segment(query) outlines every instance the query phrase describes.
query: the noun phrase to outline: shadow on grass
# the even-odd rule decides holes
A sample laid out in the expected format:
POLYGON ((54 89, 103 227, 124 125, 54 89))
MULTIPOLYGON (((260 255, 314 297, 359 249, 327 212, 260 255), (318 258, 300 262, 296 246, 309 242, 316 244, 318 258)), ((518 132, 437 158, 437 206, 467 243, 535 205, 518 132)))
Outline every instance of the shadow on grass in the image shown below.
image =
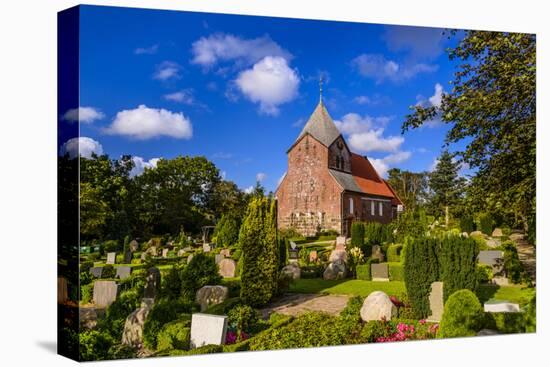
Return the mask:
POLYGON ((498 291, 500 287, 501 286, 489 284, 481 284, 483 285, 479 285, 478 290, 477 288, 476 294, 481 304, 483 304, 493 298, 498 291))

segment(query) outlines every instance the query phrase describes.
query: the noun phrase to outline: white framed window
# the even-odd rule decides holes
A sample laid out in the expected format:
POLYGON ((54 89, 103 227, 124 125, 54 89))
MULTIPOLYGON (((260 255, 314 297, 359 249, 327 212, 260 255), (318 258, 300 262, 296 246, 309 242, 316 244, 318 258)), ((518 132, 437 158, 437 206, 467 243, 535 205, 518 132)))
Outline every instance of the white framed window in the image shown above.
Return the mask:
POLYGON ((381 202, 379 202, 379 216, 383 216, 383 203, 381 202))
POLYGON ((373 201, 371 201, 371 215, 374 216, 375 214, 375 202, 373 201))
POLYGON ((353 198, 349 198, 349 213, 352 214, 353 214, 354 210, 353 202, 353 198))

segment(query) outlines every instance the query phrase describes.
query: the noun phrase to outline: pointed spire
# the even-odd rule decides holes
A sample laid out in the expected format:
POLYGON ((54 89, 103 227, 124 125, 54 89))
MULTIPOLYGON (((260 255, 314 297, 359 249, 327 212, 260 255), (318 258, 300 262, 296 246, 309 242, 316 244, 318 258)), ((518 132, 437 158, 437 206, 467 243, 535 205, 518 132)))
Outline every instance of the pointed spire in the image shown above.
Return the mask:
POLYGON ((322 86, 323 82, 322 75, 320 75, 319 80, 319 93, 320 97, 319 102, 321 104, 323 103, 322 96, 322 86))

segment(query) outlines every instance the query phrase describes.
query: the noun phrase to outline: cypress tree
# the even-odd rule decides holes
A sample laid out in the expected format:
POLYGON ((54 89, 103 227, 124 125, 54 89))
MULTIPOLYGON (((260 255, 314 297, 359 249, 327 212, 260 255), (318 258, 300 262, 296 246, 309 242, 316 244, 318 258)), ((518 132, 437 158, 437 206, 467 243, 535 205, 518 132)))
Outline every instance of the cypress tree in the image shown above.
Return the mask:
POLYGON ((477 258, 479 251, 477 243, 474 239, 457 236, 447 236, 442 239, 441 243, 440 258, 441 268, 440 277, 444 284, 444 298, 446 301, 448 297, 455 292, 462 289, 468 289, 475 292, 478 283, 476 274, 477 258))

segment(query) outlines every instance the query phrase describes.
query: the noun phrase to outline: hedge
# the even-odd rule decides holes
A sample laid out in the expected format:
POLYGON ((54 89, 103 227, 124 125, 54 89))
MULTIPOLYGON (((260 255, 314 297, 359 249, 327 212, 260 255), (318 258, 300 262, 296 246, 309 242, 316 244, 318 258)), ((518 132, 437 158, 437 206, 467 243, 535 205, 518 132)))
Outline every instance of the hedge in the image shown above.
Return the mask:
POLYGON ((439 260, 440 262, 440 279, 444 284, 444 298, 446 301, 448 297, 455 292, 462 289, 467 289, 475 292, 478 285, 477 258, 479 251, 476 241, 470 238, 466 238, 459 236, 447 236, 442 239, 441 243, 439 260))
POLYGON ((456 292, 450 296, 445 304, 444 309, 437 336, 439 338, 475 336, 477 332, 483 328, 485 322, 483 308, 475 294, 468 290, 464 289, 456 292))
POLYGON ((489 236, 493 235, 492 234, 494 222, 493 219, 490 214, 486 213, 482 214, 481 214, 479 219, 480 223, 480 231, 489 236))
POLYGON ((401 262, 401 252, 403 248, 403 244, 393 244, 388 247, 387 252, 387 261, 390 262, 401 262))
POLYGON ((389 262, 388 265, 389 273, 389 277, 391 281, 403 281, 404 279, 404 267, 402 263, 396 262, 389 262))
POLYGON ((364 264, 360 264, 356 266, 356 278, 360 280, 368 280, 368 281, 372 280, 371 275, 371 264, 374 263, 378 263, 378 259, 374 259, 370 258, 372 259, 367 259, 365 263, 364 264))
POLYGON ((351 244, 353 247, 357 247, 362 248, 364 244, 365 236, 365 224, 362 222, 353 222, 351 226, 351 244))

